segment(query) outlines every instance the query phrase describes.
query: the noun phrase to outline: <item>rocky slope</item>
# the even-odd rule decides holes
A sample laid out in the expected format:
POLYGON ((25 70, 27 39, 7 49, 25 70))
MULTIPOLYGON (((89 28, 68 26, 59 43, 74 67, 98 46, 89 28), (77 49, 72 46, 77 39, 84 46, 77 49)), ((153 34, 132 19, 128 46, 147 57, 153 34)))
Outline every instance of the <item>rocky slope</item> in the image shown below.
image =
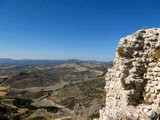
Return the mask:
POLYGON ((110 69, 106 75, 106 87, 105 85, 106 93, 106 107, 100 111, 100 120, 115 120, 119 119, 144 120, 160 120, 160 29, 153 28, 151 29, 146 29, 140 30, 133 34, 129 35, 124 38, 120 39, 116 54, 116 57, 114 61, 114 66, 110 69))

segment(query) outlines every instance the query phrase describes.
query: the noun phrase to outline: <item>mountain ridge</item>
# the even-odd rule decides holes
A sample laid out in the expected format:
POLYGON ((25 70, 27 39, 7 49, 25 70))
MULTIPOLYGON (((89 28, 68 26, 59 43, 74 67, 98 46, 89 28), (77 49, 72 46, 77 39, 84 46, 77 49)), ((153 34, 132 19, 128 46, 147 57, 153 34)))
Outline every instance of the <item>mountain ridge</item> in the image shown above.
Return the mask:
POLYGON ((105 62, 105 61, 89 60, 72 59, 65 59, 67 60, 59 59, 18 59, 4 58, 0 58, 0 63, 1 67, 2 65, 6 66, 17 65, 51 65, 49 64, 53 65, 57 65, 66 63, 81 62, 89 62, 100 63, 104 63, 113 62, 111 61, 105 62))

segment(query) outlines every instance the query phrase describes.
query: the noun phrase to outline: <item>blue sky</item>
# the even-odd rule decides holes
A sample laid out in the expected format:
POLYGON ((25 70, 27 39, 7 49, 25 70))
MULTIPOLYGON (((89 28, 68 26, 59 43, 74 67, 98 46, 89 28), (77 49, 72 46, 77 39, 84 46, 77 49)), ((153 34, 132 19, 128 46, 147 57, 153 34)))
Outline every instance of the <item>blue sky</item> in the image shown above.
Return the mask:
POLYGON ((125 36, 131 34, 139 29, 151 27, 160 27, 160 8, 159 6, 160 2, 155 0, 88 0, 0 0, 0 58, 8 58, 21 59, 25 58, 32 59, 72 59, 95 60, 99 60, 108 61, 113 60, 118 42, 120 38, 125 36))

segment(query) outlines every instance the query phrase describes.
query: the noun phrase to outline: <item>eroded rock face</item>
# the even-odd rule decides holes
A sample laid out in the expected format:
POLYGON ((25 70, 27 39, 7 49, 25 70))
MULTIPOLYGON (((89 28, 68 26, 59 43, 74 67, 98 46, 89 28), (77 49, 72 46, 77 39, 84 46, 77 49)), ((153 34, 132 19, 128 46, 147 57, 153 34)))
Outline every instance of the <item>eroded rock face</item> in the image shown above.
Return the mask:
POLYGON ((158 120, 160 113, 160 59, 156 59, 153 55, 156 50, 160 49, 160 29, 153 28, 149 29, 140 30, 133 34, 121 39, 120 40, 117 50, 113 68, 109 69, 106 75, 106 107, 100 111, 100 120, 108 120, 125 119, 129 118, 134 120, 138 119, 143 120, 158 120))

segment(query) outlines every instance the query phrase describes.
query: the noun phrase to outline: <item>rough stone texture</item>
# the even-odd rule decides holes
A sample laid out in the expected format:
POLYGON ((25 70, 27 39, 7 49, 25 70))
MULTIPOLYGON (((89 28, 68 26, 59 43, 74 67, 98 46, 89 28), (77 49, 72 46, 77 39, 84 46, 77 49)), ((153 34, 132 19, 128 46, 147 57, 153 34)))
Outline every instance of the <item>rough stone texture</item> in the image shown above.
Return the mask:
POLYGON ((153 55, 156 50, 160 48, 160 29, 156 28, 152 28, 150 29, 146 29, 140 30, 133 34, 134 35, 129 35, 124 38, 121 38, 118 47, 122 47, 124 51, 124 56, 119 56, 117 48, 117 50, 113 68, 109 69, 106 75, 106 106, 100 112, 100 120, 116 120, 120 119, 125 120, 129 119, 134 120, 158 120, 160 116, 160 64, 160 60, 153 58, 153 55))

